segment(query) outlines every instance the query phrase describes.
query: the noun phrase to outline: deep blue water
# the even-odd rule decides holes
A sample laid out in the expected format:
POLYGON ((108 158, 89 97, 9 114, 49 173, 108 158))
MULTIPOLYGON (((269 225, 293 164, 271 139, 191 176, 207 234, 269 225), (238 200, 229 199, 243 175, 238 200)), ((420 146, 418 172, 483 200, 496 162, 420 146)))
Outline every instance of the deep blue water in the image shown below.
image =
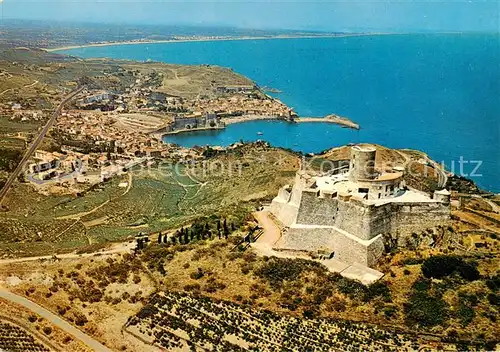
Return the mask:
MULTIPOLYGON (((454 161, 457 174, 460 157, 467 161, 483 161, 478 171, 482 176, 472 177, 480 186, 500 193, 500 34, 473 34, 417 35, 372 36, 339 38, 260 40, 150 44, 82 48, 64 51, 69 54, 85 57, 108 57, 125 59, 162 61, 185 64, 213 64, 230 67, 254 80, 261 86, 271 86, 284 92, 276 97, 294 108, 302 116, 321 116, 331 113, 347 116, 361 125, 361 131, 346 130, 334 125, 312 123, 293 125, 278 122, 260 121, 232 125, 222 132, 201 132, 169 137, 169 141, 188 146, 209 144, 226 145, 241 140, 266 139, 274 145, 310 152, 315 152, 347 143, 366 142, 377 143, 393 148, 411 148, 425 151, 435 160, 445 162, 450 168, 454 161)), ((467 175, 473 170, 472 164, 465 164, 464 170, 467 175)))

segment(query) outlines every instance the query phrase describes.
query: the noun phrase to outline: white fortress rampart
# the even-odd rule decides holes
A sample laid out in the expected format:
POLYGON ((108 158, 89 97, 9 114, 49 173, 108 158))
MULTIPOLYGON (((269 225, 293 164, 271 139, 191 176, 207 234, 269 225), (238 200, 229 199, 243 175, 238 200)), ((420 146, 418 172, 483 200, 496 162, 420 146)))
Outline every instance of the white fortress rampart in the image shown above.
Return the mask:
POLYGON ((275 249, 282 250, 308 252, 334 252, 333 258, 348 264, 359 263, 368 266, 373 266, 384 252, 384 234, 397 234, 402 237, 413 232, 445 223, 450 217, 450 195, 446 190, 435 192, 433 199, 424 193, 406 188, 403 179, 403 168, 395 168, 393 172, 383 173, 375 169, 376 148, 355 146, 351 149, 351 159, 348 173, 313 175, 301 170, 297 173, 293 187, 287 185, 281 189, 271 205, 271 211, 287 229, 282 237, 275 245, 275 249))

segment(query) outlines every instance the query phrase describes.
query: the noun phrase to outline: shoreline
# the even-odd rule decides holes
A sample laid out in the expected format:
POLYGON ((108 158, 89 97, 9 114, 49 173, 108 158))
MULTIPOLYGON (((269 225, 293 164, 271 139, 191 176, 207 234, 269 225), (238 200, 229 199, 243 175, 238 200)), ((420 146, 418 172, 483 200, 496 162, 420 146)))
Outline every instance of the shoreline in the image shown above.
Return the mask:
POLYGON ((42 49, 48 52, 54 52, 78 49, 82 49, 92 47, 102 47, 109 46, 130 45, 149 44, 172 43, 206 42, 231 41, 258 40, 296 39, 332 38, 358 37, 365 36, 394 35, 398 35, 398 33, 354 33, 350 34, 338 34, 312 35, 306 36, 308 35, 270 36, 264 36, 252 37, 248 36, 236 37, 207 38, 191 39, 176 39, 154 40, 140 40, 134 41, 112 42, 95 43, 79 45, 75 45, 53 48, 44 48, 42 49))
POLYGON ((207 131, 222 131, 229 125, 257 121, 276 121, 288 123, 329 123, 338 125, 343 128, 349 128, 355 130, 359 130, 360 126, 349 119, 332 114, 324 117, 306 117, 302 118, 298 117, 293 120, 289 120, 281 116, 259 115, 246 115, 239 117, 222 118, 224 126, 216 127, 203 127, 188 129, 183 129, 170 132, 156 132, 156 134, 160 134, 162 139, 165 135, 166 136, 192 132, 207 131))
POLYGON ((351 120, 350 119, 333 114, 322 117, 296 117, 292 120, 289 120, 284 117, 280 116, 260 115, 246 115, 239 117, 234 117, 228 118, 223 120, 226 125, 249 122, 254 121, 280 121, 292 123, 325 123, 336 124, 342 127, 358 130, 361 128, 358 124, 351 120))
POLYGON ((277 116, 265 115, 242 115, 244 116, 236 117, 224 118, 222 121, 227 125, 236 124, 254 121, 282 121, 286 122, 287 120, 285 118, 277 116))

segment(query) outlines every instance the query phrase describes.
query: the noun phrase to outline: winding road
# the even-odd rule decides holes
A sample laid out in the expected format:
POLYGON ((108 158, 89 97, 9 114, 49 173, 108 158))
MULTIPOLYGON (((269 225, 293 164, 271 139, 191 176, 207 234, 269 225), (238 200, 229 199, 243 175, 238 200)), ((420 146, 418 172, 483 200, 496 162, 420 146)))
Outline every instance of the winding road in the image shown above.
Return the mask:
POLYGON ((86 87, 83 86, 73 91, 68 95, 64 99, 57 108, 47 123, 28 149, 20 162, 14 171, 10 176, 6 182, 4 186, 0 191, 0 204, 15 180, 17 178, 32 155, 38 147, 49 130, 53 125, 57 118, 60 114, 64 105, 70 101, 86 87))
POLYGON ((448 180, 448 177, 444 169, 443 170, 443 165, 440 164, 431 159, 429 156, 425 155, 427 163, 431 166, 432 166, 434 170, 438 173, 438 187, 443 189, 446 185, 448 180))
POLYGON ((99 342, 62 319, 53 313, 37 304, 21 296, 17 295, 2 288, 0 288, 0 298, 1 298, 22 306, 42 317, 54 325, 83 342, 89 347, 95 351, 100 352, 111 352, 111 350, 99 342))

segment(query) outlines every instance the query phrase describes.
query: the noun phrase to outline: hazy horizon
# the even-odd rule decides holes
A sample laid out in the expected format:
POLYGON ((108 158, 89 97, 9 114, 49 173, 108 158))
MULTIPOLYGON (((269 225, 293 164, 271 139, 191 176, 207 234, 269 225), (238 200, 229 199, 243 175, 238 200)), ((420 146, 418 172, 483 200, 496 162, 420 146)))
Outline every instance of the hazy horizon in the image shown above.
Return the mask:
POLYGON ((500 3, 493 1, 479 1, 417 2, 408 0, 392 1, 366 1, 347 2, 339 1, 291 2, 275 1, 266 3, 261 0, 249 2, 240 0, 228 3, 217 1, 189 1, 179 2, 168 0, 146 0, 139 2, 119 0, 98 1, 94 0, 63 0, 49 1, 25 0, 21 1, 9 0, 0 1, 1 15, 0 24, 6 20, 21 20, 52 21, 58 23, 72 22, 92 24, 131 25, 153 25, 207 27, 226 27, 246 29, 339 32, 474 32, 500 32, 500 3))

